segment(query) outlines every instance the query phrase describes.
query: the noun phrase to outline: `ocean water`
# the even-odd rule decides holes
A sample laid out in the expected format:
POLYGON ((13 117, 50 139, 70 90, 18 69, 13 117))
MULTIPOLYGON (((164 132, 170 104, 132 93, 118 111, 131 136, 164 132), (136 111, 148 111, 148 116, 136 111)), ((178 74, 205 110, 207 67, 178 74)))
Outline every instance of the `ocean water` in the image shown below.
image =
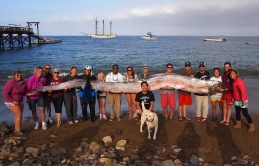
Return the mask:
POLYGON ((185 61, 191 61, 193 70, 198 70, 198 65, 200 61, 205 61, 207 70, 211 71, 215 67, 223 67, 224 62, 228 61, 232 63, 232 66, 238 69, 243 76, 259 76, 259 45, 251 45, 245 44, 246 42, 259 41, 259 37, 224 37, 228 40, 225 42, 205 42, 201 39, 205 37, 171 36, 157 36, 157 41, 148 41, 144 40, 139 36, 119 36, 113 39, 92 39, 85 36, 60 36, 63 42, 58 44, 34 46, 30 48, 26 47, 22 49, 0 51, 0 83, 5 82, 8 76, 12 75, 13 71, 18 70, 22 70, 25 74, 25 78, 31 76, 33 69, 37 66, 42 66, 46 63, 50 64, 52 68, 59 68, 63 72, 68 72, 71 66, 77 66, 81 73, 85 65, 92 65, 94 68, 93 72, 97 73, 101 71, 105 73, 111 71, 111 66, 116 62, 119 66, 119 72, 125 73, 127 66, 132 65, 136 73, 141 72, 143 64, 148 64, 150 68, 150 73, 160 73, 165 71, 165 65, 171 62, 174 66, 174 71, 177 72, 183 68, 185 61))

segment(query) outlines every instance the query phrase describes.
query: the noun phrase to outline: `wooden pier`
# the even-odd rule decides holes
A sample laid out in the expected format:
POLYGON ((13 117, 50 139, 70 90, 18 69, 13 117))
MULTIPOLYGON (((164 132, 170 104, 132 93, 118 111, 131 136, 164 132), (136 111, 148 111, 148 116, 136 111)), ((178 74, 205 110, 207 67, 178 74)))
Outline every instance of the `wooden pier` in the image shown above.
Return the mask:
POLYGON ((37 33, 39 33, 39 31, 38 26, 39 22, 27 22, 28 26, 29 27, 22 27, 18 25, 12 24, 7 25, 9 26, 0 26, 0 50, 3 50, 8 49, 12 50, 15 48, 23 48, 26 42, 27 42, 29 47, 31 47, 31 37, 33 37, 39 40, 40 38, 38 34, 36 35, 34 34, 33 29, 34 28, 30 28, 30 26, 32 23, 36 25, 37 27, 37 33))

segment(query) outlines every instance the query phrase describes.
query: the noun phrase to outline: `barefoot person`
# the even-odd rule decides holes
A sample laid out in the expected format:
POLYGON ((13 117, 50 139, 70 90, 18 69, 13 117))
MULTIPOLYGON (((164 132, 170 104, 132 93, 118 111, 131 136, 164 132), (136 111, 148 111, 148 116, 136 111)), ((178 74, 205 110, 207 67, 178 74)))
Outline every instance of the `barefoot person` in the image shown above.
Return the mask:
MULTIPOLYGON (((217 111, 216 113, 217 104, 218 104, 220 109, 220 113, 221 117, 223 116, 223 112, 221 99, 222 97, 222 93, 218 93, 214 94, 210 96, 211 100, 212 110, 212 117, 211 121, 215 121, 219 120, 217 118, 217 111)), ((214 68, 213 72, 214 74, 214 76, 210 78, 210 80, 215 81, 222 82, 222 79, 220 73, 220 69, 218 68, 214 68)))
POLYGON ((21 124, 23 113, 24 104, 23 101, 23 96, 25 96, 28 90, 27 86, 25 82, 22 77, 22 72, 20 71, 16 71, 13 75, 13 79, 10 80, 5 84, 3 92, 4 101, 9 110, 15 115, 14 120, 14 133, 21 135, 23 135, 23 133, 21 130, 21 124))
MULTIPOLYGON (((137 105, 135 101, 136 95, 136 93, 125 93, 126 98, 127 100, 129 112, 129 117, 128 115, 129 120, 131 120, 133 116, 133 114, 137 109, 137 105)), ((123 82, 129 82, 138 81, 138 77, 137 74, 134 73, 134 70, 132 66, 128 66, 127 68, 127 72, 123 77, 123 82)))
MULTIPOLYGON (((190 105, 192 105, 192 100, 191 93, 186 91, 184 91, 184 89, 182 90, 178 90, 179 106, 179 110, 178 108, 179 112, 179 121, 186 120, 190 120, 190 118, 188 118, 186 114, 187 110, 187 106, 190 105)), ((194 77, 195 73, 195 72, 191 70, 191 63, 189 62, 185 62, 185 66, 184 70, 180 71, 179 74, 180 75, 190 77, 194 77)))
MULTIPOLYGON (((97 96, 99 111, 100 116, 99 117, 100 121, 102 119, 107 120, 106 111, 106 92, 103 92, 98 90, 97 92, 97 96)), ((103 82, 105 82, 105 77, 104 73, 100 72, 98 75, 98 81, 103 82)))
MULTIPOLYGON (((31 109, 33 118, 35 123, 35 125, 34 129, 39 129, 39 126, 38 119, 36 111, 36 107, 37 105, 40 112, 40 115, 42 123, 42 129, 45 130, 47 129, 47 125, 45 121, 45 117, 44 100, 44 92, 38 92, 34 94, 29 94, 30 100, 30 106, 29 108, 31 109)), ((28 84, 27 82, 28 87, 28 91, 30 92, 34 89, 38 87, 44 86, 46 84, 46 80, 43 76, 43 68, 41 67, 37 67, 36 70, 36 74, 32 76, 28 79, 28 84)))
MULTIPOLYGON (((58 90, 56 91, 52 91, 48 92, 48 96, 49 96, 52 103, 55 109, 55 112, 57 120, 57 128, 59 128, 62 124, 61 118, 62 114, 62 108, 64 100, 64 90, 58 90)), ((59 77, 59 69, 55 68, 52 73, 53 76, 48 79, 47 81, 47 85, 57 85, 63 82, 64 82, 63 78, 59 77)))
POLYGON ((249 128, 248 131, 250 132, 254 132, 255 130, 255 126, 248 112, 248 97, 246 89, 245 84, 241 78, 240 78, 237 70, 233 69, 230 72, 230 78, 234 80, 233 85, 233 96, 235 101, 236 119, 236 125, 232 126, 235 128, 241 128, 241 112, 245 117, 249 124, 249 128))
POLYGON ((231 64, 230 62, 225 62, 224 65, 224 74, 222 76, 222 82, 225 87, 226 88, 222 90, 223 93, 221 102, 223 103, 223 118, 221 122, 220 123, 222 124, 229 125, 230 117, 231 117, 233 101, 232 88, 233 80, 230 78, 231 64))
MULTIPOLYGON (((143 90, 138 93, 137 94, 135 100, 137 104, 138 111, 135 112, 133 116, 134 119, 140 119, 141 116, 143 112, 141 104, 143 100, 145 107, 145 108, 151 111, 153 111, 154 105, 155 100, 153 92, 148 90, 148 83, 145 81, 144 80, 141 84, 141 89, 143 90)), ((137 123, 140 124, 140 122, 137 123)))
MULTIPOLYGON (((163 109, 164 117, 166 121, 168 120, 173 121, 174 110, 176 105, 175 100, 175 96, 174 94, 175 90, 171 87, 167 85, 164 87, 160 88, 161 105, 161 106, 163 109), (170 110, 168 116, 168 105, 170 110)), ((173 73, 173 65, 170 63, 169 62, 166 66, 166 72, 165 74, 169 75, 173 73)))

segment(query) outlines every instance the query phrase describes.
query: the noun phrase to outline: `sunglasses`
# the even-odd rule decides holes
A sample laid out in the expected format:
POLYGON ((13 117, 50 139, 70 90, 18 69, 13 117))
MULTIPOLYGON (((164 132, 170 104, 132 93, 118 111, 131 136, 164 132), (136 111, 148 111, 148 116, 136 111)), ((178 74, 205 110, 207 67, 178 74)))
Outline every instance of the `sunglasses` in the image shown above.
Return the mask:
POLYGON ((185 67, 190 67, 190 65, 185 65, 185 67))
POLYGON ((24 75, 20 74, 16 74, 17 77, 20 77, 18 76, 22 77, 24 75))
POLYGON ((206 67, 204 66, 198 66, 201 67, 206 67))
POLYGON ((50 70, 52 68, 45 68, 46 70, 50 70))
POLYGON ((132 70, 126 70, 129 71, 134 71, 132 70))
POLYGON ((59 72, 58 72, 54 72, 52 73, 59 74, 59 72))

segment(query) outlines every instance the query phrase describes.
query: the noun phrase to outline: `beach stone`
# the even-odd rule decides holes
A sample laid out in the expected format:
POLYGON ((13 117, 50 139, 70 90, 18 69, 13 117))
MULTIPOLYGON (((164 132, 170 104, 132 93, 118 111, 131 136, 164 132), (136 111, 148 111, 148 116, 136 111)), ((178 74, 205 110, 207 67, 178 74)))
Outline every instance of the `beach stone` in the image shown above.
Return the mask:
POLYGON ((5 134, 11 131, 11 127, 8 126, 6 122, 2 122, 0 125, 0 136, 2 136, 7 135, 5 134))
POLYGON ((129 162, 130 160, 130 158, 128 157, 124 157, 123 160, 125 162, 129 162))
POLYGON ((131 155, 131 157, 130 157, 133 161, 141 159, 140 158, 140 156, 138 155, 131 155))
POLYGON ((103 163, 107 166, 112 166, 117 164, 117 161, 115 159, 105 158, 101 158, 100 157, 99 162, 103 163))
POLYGON ((175 163, 171 160, 166 160, 162 162, 162 166, 175 166, 175 163))
POLYGON ((80 141, 85 142, 89 141, 89 138, 84 138, 80 141))
POLYGON ((174 148, 174 153, 176 154, 182 151, 182 148, 174 148))
POLYGON ((90 146, 90 144, 86 142, 81 142, 80 145, 81 146, 85 148, 89 148, 90 146))
POLYGON ((109 146, 112 142, 112 138, 109 136, 107 136, 102 139, 105 145, 105 146, 109 146))
POLYGON ((173 161, 175 162, 174 163, 177 165, 182 165, 183 163, 178 159, 177 159, 173 161))
POLYGON ((240 165, 247 165, 248 163, 248 161, 243 159, 237 159, 237 163, 240 165))
POLYGON ((63 159, 63 161, 62 159, 60 163, 62 164, 66 164, 67 163, 67 159, 63 159))
POLYGON ((157 155, 154 155, 153 158, 157 160, 161 158, 157 155))
POLYGON ((11 153, 9 156, 9 157, 14 158, 19 158, 21 156, 17 153, 11 153))
POLYGON ((31 165, 33 162, 33 160, 31 159, 26 159, 21 163, 27 165, 31 165))
POLYGON ((17 161, 15 162, 14 162, 11 164, 7 166, 20 166, 21 164, 17 161))
POLYGON ((197 155, 192 155, 191 160, 190 158, 190 163, 196 165, 200 164, 199 163, 199 157, 195 156, 197 155))
POLYGON ((76 148, 75 151, 76 153, 81 152, 83 152, 83 148, 80 146, 76 148))
POLYGON ((27 152, 25 153, 31 154, 33 156, 38 156, 41 152, 42 151, 41 148, 39 148, 27 147, 25 151, 27 152))
POLYGON ((250 160, 251 158, 251 156, 249 155, 244 155, 243 158, 245 160, 250 160))
POLYGON ((65 148, 61 148, 59 149, 52 149, 51 152, 51 156, 54 157, 61 156, 67 153, 67 150, 65 148))
POLYGON ((225 164, 222 166, 233 166, 230 164, 225 164))
MULTIPOLYGON (((15 139, 11 138, 12 139, 9 139, 8 143, 14 145, 18 145, 19 144, 15 139)), ((20 141, 20 143, 21 143, 21 142, 20 141)))
POLYGON ((10 155, 10 152, 5 150, 6 149, 2 149, 0 153, 0 158, 4 158, 9 155, 10 155))
POLYGON ((93 160, 97 158, 97 155, 95 154, 91 154, 88 158, 89 160, 93 160))
POLYGON ((125 150, 125 146, 127 142, 126 140, 121 140, 117 142, 116 147, 117 150, 125 150))
POLYGON ((95 142, 92 142, 90 145, 89 149, 94 153, 98 153, 100 149, 100 145, 95 142))
POLYGON ((178 148, 178 146, 176 145, 172 145, 171 148, 172 149, 178 148))
POLYGON ((237 159, 237 157, 236 156, 232 156, 231 159, 232 161, 236 161, 237 159))

